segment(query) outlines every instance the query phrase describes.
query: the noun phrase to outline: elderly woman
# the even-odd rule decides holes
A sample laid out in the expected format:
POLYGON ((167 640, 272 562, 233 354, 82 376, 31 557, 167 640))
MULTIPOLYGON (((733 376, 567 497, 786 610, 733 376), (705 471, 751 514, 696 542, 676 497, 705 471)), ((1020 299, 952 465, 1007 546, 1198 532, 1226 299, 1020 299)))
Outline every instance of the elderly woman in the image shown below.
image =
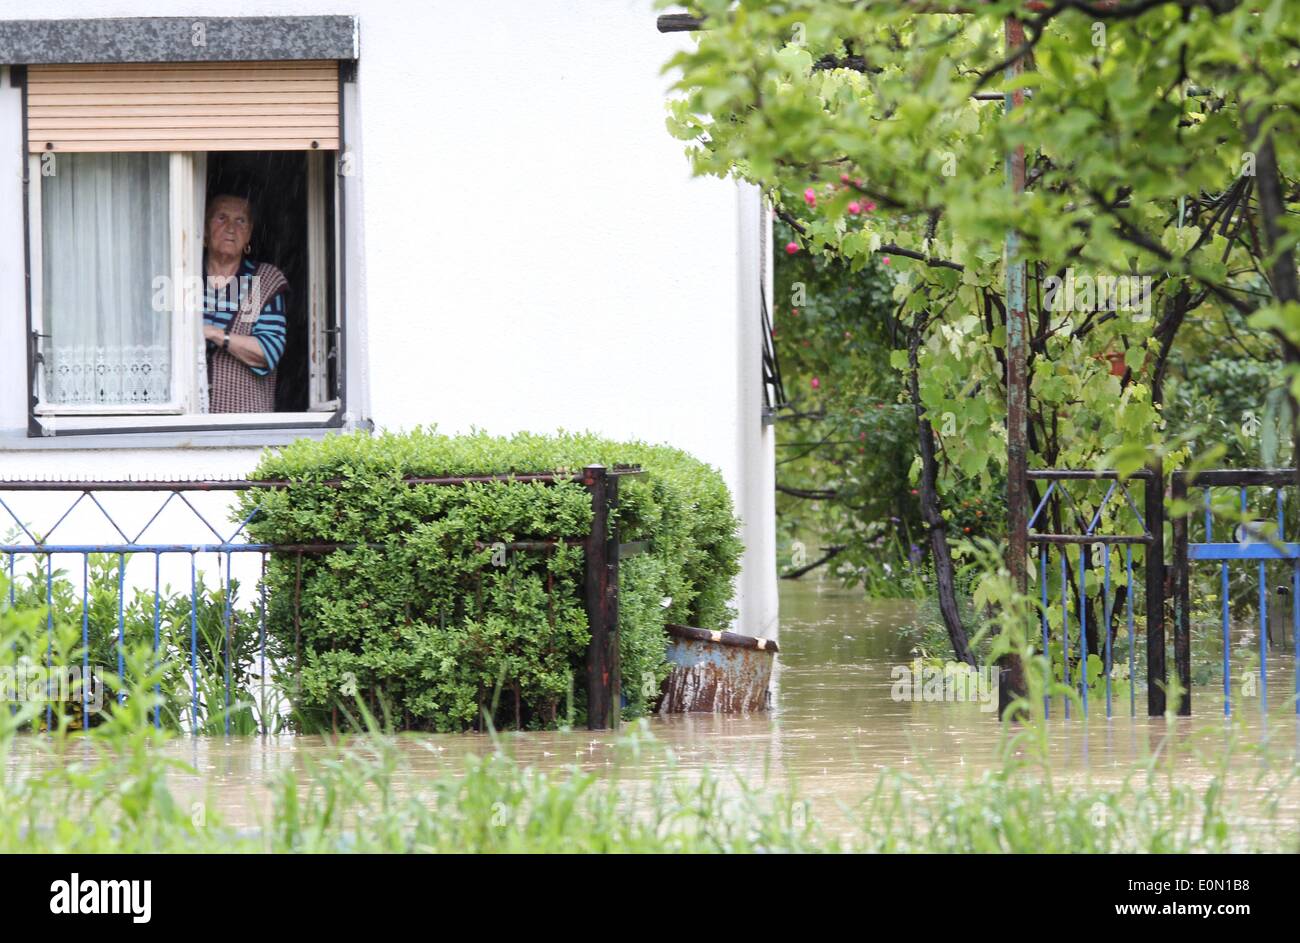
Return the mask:
POLYGON ((248 256, 254 220, 248 197, 220 192, 208 200, 204 232, 204 335, 207 342, 209 410, 215 413, 272 412, 275 408, 275 369, 285 348, 287 279, 274 265, 252 261, 248 256))

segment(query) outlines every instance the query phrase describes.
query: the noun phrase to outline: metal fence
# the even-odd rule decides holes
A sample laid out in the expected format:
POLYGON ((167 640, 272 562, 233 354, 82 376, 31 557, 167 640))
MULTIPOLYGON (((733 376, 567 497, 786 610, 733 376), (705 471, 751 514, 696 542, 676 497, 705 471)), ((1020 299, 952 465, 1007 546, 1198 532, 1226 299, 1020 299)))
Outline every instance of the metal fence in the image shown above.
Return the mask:
MULTIPOLYGON (((1300 544, 1295 538, 1300 521, 1286 495, 1296 487, 1295 469, 1225 469, 1171 474, 1169 499, 1178 510, 1171 518, 1172 556, 1166 564, 1164 544, 1165 507, 1164 480, 1147 468, 1124 479, 1115 471, 1053 470, 1029 472, 1034 501, 1027 540, 1037 545, 1043 650, 1061 642, 1063 683, 1077 691, 1085 715, 1089 709, 1090 685, 1082 677, 1090 654, 1100 658, 1107 717, 1113 716, 1114 644, 1119 637, 1126 641, 1129 713, 1136 715, 1140 668, 1137 655, 1144 649, 1147 714, 1154 716, 1166 711, 1168 681, 1165 622, 1172 616, 1172 650, 1178 686, 1177 714, 1190 715, 1194 677, 1192 664, 1193 582, 1196 563, 1218 563, 1218 657, 1225 717, 1233 711, 1233 662, 1252 653, 1233 646, 1234 631, 1257 654, 1258 666, 1250 685, 1262 715, 1269 710, 1269 662, 1280 651, 1296 652, 1296 638, 1300 631, 1300 544), (1233 611, 1253 606, 1255 639, 1250 638, 1251 626, 1233 618, 1233 611), (1081 486, 1098 490, 1105 482, 1105 493, 1076 499, 1071 490, 1081 486), (1144 641, 1137 639, 1135 612, 1145 612, 1144 641), (1243 583, 1253 583, 1253 599, 1242 601, 1239 595, 1243 583), (1130 480, 1142 483, 1140 500, 1128 488, 1130 480), (1090 601, 1089 586, 1101 588, 1100 602, 1090 601), (1127 628, 1123 636, 1118 633, 1117 614, 1127 628)), ((1300 659, 1296 657, 1293 683, 1296 713, 1300 713, 1300 659)), ((1062 707, 1068 718, 1070 701, 1062 707)))
MULTIPOLYGON (((1268 671, 1270 648, 1288 648, 1286 621, 1290 621, 1290 650, 1295 653, 1296 632, 1300 629, 1300 543, 1288 539, 1287 491, 1296 488, 1295 469, 1247 469, 1173 473, 1171 499, 1188 509, 1200 506, 1203 516, 1202 540, 1193 541, 1192 510, 1174 518, 1175 627, 1174 640, 1175 663, 1182 690, 1178 713, 1191 714, 1192 599, 1191 594, 1192 563, 1219 562, 1220 657, 1224 716, 1232 714, 1232 603, 1233 564, 1254 565, 1257 597, 1258 698, 1262 715, 1268 711, 1268 671), (1270 616, 1270 597, 1280 597, 1270 616), (1271 593, 1269 568, 1272 562, 1274 570, 1271 593), (1201 492, 1199 503, 1189 489, 1201 492), (1223 501, 1216 510, 1215 496, 1223 501)), ((1294 678, 1295 711, 1300 714, 1300 656, 1294 678)), ((1294 533, 1297 523, 1293 511, 1290 530, 1294 533)))
MULTIPOLYGON (((280 544, 250 542, 245 531, 261 509, 258 504, 235 525, 197 507, 197 495, 221 492, 251 492, 294 487, 290 481, 216 480, 126 480, 104 481, 0 480, 0 506, 16 527, 14 542, 0 544, 0 559, 7 565, 9 604, 17 601, 17 562, 28 556, 43 574, 50 640, 46 666, 53 664, 55 561, 60 557, 79 559, 82 576, 82 726, 90 726, 87 680, 90 675, 91 556, 117 555, 117 622, 114 646, 118 676, 123 676, 129 557, 138 555, 152 560, 153 652, 156 659, 161 646, 163 561, 179 558, 189 577, 189 640, 190 732, 199 733, 200 675, 200 554, 216 554, 219 586, 224 598, 221 621, 224 677, 223 733, 230 734, 233 675, 239 659, 232 649, 237 621, 233 605, 235 557, 252 557, 258 573, 256 650, 261 688, 259 731, 268 732, 266 578, 267 561, 276 556, 294 556, 300 577, 302 556, 357 548, 358 544, 319 542, 280 544), (202 540, 190 542, 165 541, 150 535, 173 501, 193 515, 190 522, 206 531, 202 540), (98 519, 112 536, 99 542, 65 534, 75 511, 84 505, 98 511, 98 519), (141 528, 128 527, 121 511, 112 514, 102 499, 109 493, 129 493, 153 501, 135 516, 148 519, 141 528), (39 534, 32 522, 34 496, 74 496, 49 528, 39 534)), ((591 465, 579 471, 405 478, 411 487, 450 487, 489 482, 580 482, 591 494, 593 514, 591 532, 576 540, 584 550, 584 600, 590 634, 586 666, 589 728, 612 728, 618 725, 621 697, 618 632, 619 558, 644 550, 644 543, 620 544, 615 519, 621 478, 644 474, 638 467, 591 465)), ((502 544, 503 549, 529 552, 546 549, 565 537, 502 544)), ((295 583, 293 613, 296 635, 300 617, 300 578, 295 583)), ((53 708, 47 704, 46 723, 51 725, 53 708)), ((158 707, 154 710, 154 724, 162 724, 158 707)))
MULTIPOLYGON (((1061 655, 1061 682, 1078 692, 1085 717, 1089 710, 1089 653, 1101 659, 1106 717, 1114 716, 1113 678, 1117 612, 1123 615, 1126 628, 1129 714, 1137 715, 1138 641, 1135 635, 1136 582, 1134 550, 1139 549, 1137 567, 1144 588, 1146 688, 1147 714, 1156 715, 1165 710, 1164 580, 1161 541, 1163 510, 1161 479, 1145 468, 1123 481, 1117 472, 1051 469, 1029 471, 1030 493, 1035 505, 1028 522, 1027 541, 1038 546, 1038 576, 1043 650, 1048 653, 1059 638, 1061 655), (1129 480, 1142 483, 1141 507, 1129 490, 1129 480), (1101 588, 1100 603, 1089 605, 1089 585, 1101 588), (1100 483, 1108 483, 1100 500, 1090 492, 1100 489, 1100 483), (1053 624, 1053 612, 1060 611, 1059 636, 1053 624), (1104 521, 1110 533, 1098 532, 1104 521), (1049 560, 1055 550, 1057 562, 1049 560)), ((1063 700, 1063 716, 1070 717, 1070 700, 1063 700)), ((1044 710, 1051 714, 1051 698, 1045 695, 1044 710)))

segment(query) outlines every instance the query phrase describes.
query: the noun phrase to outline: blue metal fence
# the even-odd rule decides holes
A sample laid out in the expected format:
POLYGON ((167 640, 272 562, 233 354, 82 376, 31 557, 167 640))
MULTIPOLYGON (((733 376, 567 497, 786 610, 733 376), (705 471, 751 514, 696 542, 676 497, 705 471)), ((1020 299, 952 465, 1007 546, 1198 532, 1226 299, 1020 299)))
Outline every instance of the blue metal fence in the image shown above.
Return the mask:
MULTIPOLYGON (((8 603, 13 607, 19 600, 19 575, 27 577, 30 596, 43 578, 43 604, 48 611, 46 668, 54 668, 56 558, 80 558, 82 679, 80 703, 82 728, 91 726, 91 668, 91 650, 92 564, 116 556, 116 624, 111 641, 119 679, 125 674, 128 585, 143 584, 152 601, 152 649, 155 665, 166 656, 162 612, 164 561, 179 558, 189 584, 188 638, 184 653, 188 660, 188 731, 230 734, 236 669, 244 670, 247 654, 234 651, 235 626, 250 617, 256 619, 255 659, 260 686, 256 722, 259 733, 270 732, 273 712, 267 689, 267 563, 274 555, 295 557, 298 574, 292 604, 295 627, 298 622, 302 556, 358 548, 356 543, 273 544, 250 542, 245 530, 262 508, 258 502, 235 524, 214 514, 196 506, 196 494, 268 491, 292 486, 288 481, 215 480, 181 481, 0 481, 0 551, 8 576, 8 603), (223 677, 219 694, 201 684, 201 604, 206 586, 199 563, 200 555, 215 555, 217 585, 221 594, 220 618, 221 638, 211 651, 223 677), (188 522, 212 535, 194 542, 164 540, 151 535, 172 502, 189 512, 188 522), (254 557, 256 602, 250 613, 235 611, 235 558, 254 557), (61 539, 78 507, 96 510, 101 531, 112 535, 107 540, 61 539), (100 498, 112 493, 130 492, 151 503, 134 509, 137 520, 148 518, 138 530, 127 526, 121 511, 113 514, 100 498), (41 533, 32 523, 36 503, 48 503, 70 495, 70 503, 55 505, 55 522, 41 533), (133 556, 152 558, 152 579, 127 578, 133 556)), ((595 729, 618 725, 618 559, 644 550, 644 542, 619 544, 616 523, 619 478, 643 475, 639 468, 590 466, 575 473, 551 472, 405 479, 409 485, 451 486, 494 481, 546 483, 577 478, 593 495, 593 529, 587 537, 565 540, 584 546, 586 603, 592 640, 588 667, 589 725, 595 729)), ((549 547, 555 540, 504 543, 506 550, 534 551, 549 547)), ((46 704, 46 727, 53 723, 53 705, 46 704)), ((161 706, 154 707, 153 721, 162 726, 161 706)), ((71 582, 59 579, 60 593, 71 582)), ((296 644, 293 659, 302 657, 296 644)))
MULTIPOLYGON (((1224 716, 1230 716, 1233 710, 1232 671, 1232 562, 1254 563, 1257 594, 1258 696, 1261 714, 1267 715, 1269 699, 1268 676, 1270 649, 1269 561, 1283 561, 1289 580, 1279 586, 1281 596, 1290 595, 1291 648, 1294 653, 1296 633, 1300 628, 1300 543, 1287 539, 1288 531, 1295 535, 1297 523, 1293 510, 1289 527, 1287 493, 1295 494, 1296 474, 1295 469, 1248 469, 1174 473, 1172 480, 1172 498, 1185 509, 1174 521, 1175 577, 1176 581, 1175 660, 1184 695, 1178 712, 1191 714, 1191 563, 1203 561, 1219 562, 1219 632, 1224 716), (1203 518, 1202 540, 1194 542, 1191 521, 1196 517, 1203 518), (1199 491, 1199 501, 1188 489, 1199 491), (1192 509, 1199 505, 1202 514, 1195 514, 1192 509)), ((1295 710, 1300 715, 1300 658, 1296 659, 1294 684, 1295 710)))
MULTIPOLYGON (((114 642, 118 678, 125 676, 125 639, 129 558, 136 555, 152 559, 152 652, 156 659, 162 647, 162 574, 164 558, 179 557, 189 566, 189 716, 191 733, 200 731, 201 688, 199 678, 200 554, 216 554, 217 579, 223 593, 222 624, 224 639, 224 700, 220 707, 222 731, 231 733, 233 588, 232 567, 235 554, 254 554, 261 558, 260 573, 265 574, 267 556, 273 552, 321 553, 345 546, 340 544, 277 545, 248 542, 244 531, 259 509, 255 508, 233 527, 198 508, 191 498, 197 492, 231 492, 274 487, 275 483, 240 481, 196 481, 180 482, 116 481, 82 482, 0 481, 0 507, 17 528, 18 540, 0 545, 7 563, 9 604, 16 604, 18 588, 17 561, 26 556, 44 572, 49 643, 46 667, 51 667, 54 654, 56 557, 81 557, 81 642, 82 654, 81 725, 88 729, 91 722, 91 652, 90 611, 92 555, 116 555, 117 578, 117 615, 114 642), (194 542, 161 542, 148 537, 173 501, 189 510, 191 523, 201 525, 213 539, 194 542), (159 501, 143 526, 131 533, 120 512, 112 513, 100 499, 106 492, 129 492, 151 496, 159 501), (99 511, 99 520, 110 527, 116 538, 98 543, 60 539, 62 530, 83 501, 99 511), (33 509, 14 496, 34 493, 76 494, 48 530, 38 534, 31 522, 33 509)), ((259 723, 262 733, 268 730, 266 683, 266 586, 258 579, 258 651, 261 688, 259 723)), ((162 726, 161 706, 154 706, 154 725, 162 726)), ((53 706, 46 704, 46 725, 53 724, 53 706)), ((217 705, 202 704, 205 715, 215 714, 217 705)), ((119 704, 126 695, 119 685, 119 704)))
MULTIPOLYGON (((1146 617, 1146 694, 1148 713, 1158 714, 1164 711, 1163 559, 1158 537, 1162 503, 1159 479, 1149 470, 1142 470, 1124 480, 1116 471, 1032 470, 1029 477, 1033 491, 1046 482, 1028 523, 1028 542, 1038 546, 1038 572, 1042 650, 1051 654, 1056 640, 1053 614, 1059 610, 1060 680, 1078 694, 1084 716, 1090 710, 1089 654, 1099 659, 1106 716, 1114 716, 1116 605, 1121 606, 1126 629, 1129 715, 1136 715, 1139 672, 1136 621, 1138 586, 1135 580, 1135 547, 1138 551, 1137 570, 1143 576, 1146 617), (1132 480, 1143 484, 1141 508, 1128 488, 1132 480), (1100 607, 1089 603, 1089 585, 1100 586, 1100 607), (1059 560, 1059 573, 1048 561, 1054 548, 1059 560), (1097 637, 1095 650, 1090 653, 1089 630, 1097 637), (1123 564, 1122 584, 1116 579, 1113 570, 1123 564), (1123 601, 1116 599, 1117 583, 1123 587, 1123 601), (1100 498, 1091 492, 1107 484, 1100 498)), ((1071 700, 1063 699, 1063 716, 1070 717, 1071 700)), ((1044 711, 1051 715, 1051 697, 1044 696, 1044 711)))

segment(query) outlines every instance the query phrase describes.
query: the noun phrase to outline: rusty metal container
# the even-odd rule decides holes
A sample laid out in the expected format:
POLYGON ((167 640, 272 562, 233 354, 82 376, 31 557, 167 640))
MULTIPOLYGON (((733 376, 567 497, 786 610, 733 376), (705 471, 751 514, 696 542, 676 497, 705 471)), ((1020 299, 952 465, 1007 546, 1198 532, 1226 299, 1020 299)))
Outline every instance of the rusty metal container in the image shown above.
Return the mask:
POLYGON ((674 667, 665 684, 658 709, 660 714, 694 712, 743 713, 763 711, 770 707, 770 684, 775 656, 780 651, 776 641, 723 631, 712 631, 681 625, 668 625, 669 643, 667 657, 674 667))

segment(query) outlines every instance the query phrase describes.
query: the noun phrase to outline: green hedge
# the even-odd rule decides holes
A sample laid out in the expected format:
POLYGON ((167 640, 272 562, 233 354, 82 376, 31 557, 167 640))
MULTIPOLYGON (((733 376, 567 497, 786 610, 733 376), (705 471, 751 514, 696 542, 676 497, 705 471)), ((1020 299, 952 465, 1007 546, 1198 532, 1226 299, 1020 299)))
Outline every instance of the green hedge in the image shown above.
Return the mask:
POLYGON ((244 494, 241 516, 259 503, 264 511, 249 527, 251 539, 263 542, 358 542, 384 545, 302 558, 300 577, 293 556, 280 555, 268 566, 268 629, 290 654, 279 681, 294 703, 296 723, 305 730, 331 724, 334 710, 361 697, 402 729, 457 730, 477 725, 486 711, 498 727, 585 723, 585 660, 589 634, 582 596, 583 562, 581 547, 504 554, 492 544, 555 537, 583 537, 591 527, 590 495, 577 480, 551 485, 515 482, 411 487, 402 478, 564 470, 578 472, 588 464, 640 464, 649 475, 621 481, 619 521, 622 541, 649 539, 652 550, 621 562, 620 636, 625 717, 643 714, 666 674, 664 623, 679 622, 717 629, 728 627, 736 614, 728 606, 742 548, 729 491, 717 470, 672 447, 606 440, 589 434, 491 436, 481 433, 453 437, 418 428, 410 433, 357 434, 299 441, 265 456, 252 477, 294 480, 294 488, 244 494), (300 624, 295 628, 292 601, 300 578, 300 624), (341 488, 322 485, 327 479, 343 479, 341 488))

